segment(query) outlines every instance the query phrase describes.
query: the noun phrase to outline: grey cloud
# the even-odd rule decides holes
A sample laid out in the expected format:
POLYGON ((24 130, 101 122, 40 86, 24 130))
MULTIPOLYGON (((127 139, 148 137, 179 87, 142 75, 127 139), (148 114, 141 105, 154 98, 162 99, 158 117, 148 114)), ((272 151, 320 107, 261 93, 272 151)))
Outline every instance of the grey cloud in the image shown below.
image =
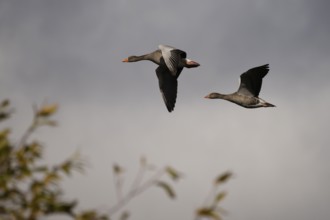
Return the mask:
POLYGON ((168 218, 192 219, 194 209, 202 202, 213 176, 230 168, 235 174, 235 178, 224 187, 230 192, 223 205, 230 213, 225 219, 329 219, 330 213, 326 206, 330 201, 330 196, 327 188, 330 178, 328 156, 329 106, 329 61, 330 55, 328 2, 320 0, 314 1, 206 1, 61 1, 0 1, 0 94, 11 99, 17 108, 17 120, 13 121, 19 135, 29 121, 31 104, 45 101, 58 101, 62 107, 58 117, 61 126, 52 133, 48 130, 37 132, 47 144, 47 161, 59 161, 78 148, 88 157, 91 166, 85 176, 78 176, 65 182, 67 197, 79 197, 83 207, 95 207, 106 211, 112 201, 112 177, 109 170, 113 162, 122 163, 130 172, 128 179, 133 175, 140 156, 145 155, 159 165, 170 164, 185 172, 186 178, 178 185, 178 201, 167 201, 163 194, 154 189, 129 206, 135 219, 168 218), (160 95, 154 70, 156 65, 146 62, 125 64, 120 61, 131 54, 137 55, 153 51, 160 43, 172 45, 187 51, 189 57, 201 63, 200 68, 184 70, 179 79, 179 91, 177 104, 174 113, 168 114, 160 95), (260 96, 279 106, 274 109, 247 110, 226 102, 205 100, 203 96, 212 91, 231 92, 237 89, 239 75, 249 68, 266 63, 270 63, 270 73, 265 77, 260 96))

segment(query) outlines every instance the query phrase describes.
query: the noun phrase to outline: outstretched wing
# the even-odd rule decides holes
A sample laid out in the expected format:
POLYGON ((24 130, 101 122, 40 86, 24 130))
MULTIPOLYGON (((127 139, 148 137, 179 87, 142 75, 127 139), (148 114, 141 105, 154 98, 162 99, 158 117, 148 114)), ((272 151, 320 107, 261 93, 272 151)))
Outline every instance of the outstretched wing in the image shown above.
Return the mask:
POLYGON ((270 65, 266 64, 261 66, 253 68, 240 75, 240 85, 238 91, 237 90, 238 93, 250 96, 258 97, 261 89, 263 76, 266 76, 269 71, 269 66, 270 65))
POLYGON ((186 58, 186 52, 183 51, 166 45, 159 45, 159 49, 161 50, 164 61, 171 74, 178 77, 183 69, 182 60, 186 58))
POLYGON ((158 76, 159 86, 160 90, 164 101, 168 111, 170 112, 173 111, 175 106, 177 94, 177 85, 178 87, 177 77, 172 75, 167 67, 163 65, 160 65, 156 70, 157 78, 158 76))

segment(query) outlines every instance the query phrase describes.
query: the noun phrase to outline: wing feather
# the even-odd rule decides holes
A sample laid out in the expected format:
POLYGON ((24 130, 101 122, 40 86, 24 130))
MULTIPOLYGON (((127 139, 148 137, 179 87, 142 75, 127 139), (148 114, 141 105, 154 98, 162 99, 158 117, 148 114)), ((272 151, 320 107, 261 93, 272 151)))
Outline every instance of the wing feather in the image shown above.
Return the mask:
POLYGON ((265 77, 269 71, 269 66, 268 64, 250 69, 244 73, 240 75, 240 85, 238 91, 237 90, 238 93, 250 96, 258 97, 261 89, 263 76, 264 77, 265 77))
POLYGON ((178 86, 177 77, 172 75, 169 69, 165 66, 161 65, 156 69, 156 73, 158 78, 160 91, 162 95, 165 104, 169 112, 173 111, 175 106, 177 94, 177 88, 178 86))
POLYGON ((170 46, 163 45, 159 45, 159 49, 161 50, 164 61, 171 74, 178 77, 183 69, 182 60, 186 58, 186 52, 183 51, 170 46))

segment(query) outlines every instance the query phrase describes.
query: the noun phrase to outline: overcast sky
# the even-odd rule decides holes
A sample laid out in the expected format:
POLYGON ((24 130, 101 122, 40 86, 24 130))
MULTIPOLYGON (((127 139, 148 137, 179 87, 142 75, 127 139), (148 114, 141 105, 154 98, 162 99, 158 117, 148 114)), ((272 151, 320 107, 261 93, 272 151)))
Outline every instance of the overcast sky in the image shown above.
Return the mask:
POLYGON ((0 0, 0 99, 9 98, 16 108, 15 117, 10 121, 16 136, 21 135, 31 120, 33 104, 58 102, 61 108, 56 118, 61 123, 56 129, 40 129, 36 135, 47 145, 45 159, 50 162, 61 161, 77 150, 87 157, 90 165, 85 175, 76 175, 65 182, 66 197, 80 199, 80 208, 95 208, 104 212, 114 203, 113 182, 111 168, 114 162, 123 165, 128 173, 128 181, 136 172, 140 157, 144 155, 157 166, 171 165, 184 173, 186 177, 174 186, 179 197, 174 201, 169 201, 161 190, 153 189, 132 202, 128 207, 132 212, 132 219, 193 219, 194 211, 204 199, 213 178, 223 171, 230 170, 235 173, 235 177, 223 187, 229 193, 222 206, 230 212, 224 219, 282 220, 330 220, 330 159, 330 119, 329 115, 330 101, 330 24, 330 1, 326 0, 229 0, 194 0, 190 1, 174 0, 163 1, 157 0, 105 0, 99 1, 77 0, 32 0, 28 1, 0 0), (159 44, 167 44, 186 51, 189 57, 202 65, 196 69, 184 69, 179 79, 178 97, 174 112, 168 113, 160 95, 154 64, 150 62, 122 63, 122 59, 130 55, 141 55, 155 50, 159 44), (249 69, 266 63, 270 64, 270 72, 264 79, 260 97, 277 106, 276 108, 246 109, 222 100, 209 100, 202 98, 210 92, 232 93, 237 89, 239 75, 249 69))

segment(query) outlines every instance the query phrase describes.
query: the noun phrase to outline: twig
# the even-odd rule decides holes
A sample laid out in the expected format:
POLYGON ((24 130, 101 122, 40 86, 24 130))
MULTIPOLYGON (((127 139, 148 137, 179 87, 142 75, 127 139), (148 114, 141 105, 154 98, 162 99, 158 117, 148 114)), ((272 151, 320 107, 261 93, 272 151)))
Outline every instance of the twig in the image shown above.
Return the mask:
POLYGON ((130 190, 122 199, 113 206, 110 208, 109 213, 110 216, 114 214, 119 211, 122 207, 126 205, 135 197, 143 192, 156 183, 156 182, 165 172, 164 168, 155 173, 154 176, 139 186, 138 185, 130 190))
POLYGON ((34 116, 31 124, 29 128, 27 129, 18 143, 17 148, 19 148, 23 147, 27 140, 30 136, 35 130, 37 128, 38 124, 37 122, 38 118, 36 110, 35 111, 34 116))
POLYGON ((212 186, 209 192, 206 197, 204 202, 202 206, 207 206, 209 202, 210 202, 212 197, 214 196, 212 195, 215 195, 217 190, 217 186, 216 185, 212 185, 212 186))
POLYGON ((113 173, 114 179, 115 190, 116 192, 117 202, 120 202, 122 199, 122 187, 123 183, 121 173, 114 173, 116 172, 113 173))
POLYGON ((146 166, 141 164, 139 167, 139 169, 135 178, 131 187, 130 191, 132 191, 137 188, 138 188, 138 187, 141 183, 143 179, 145 171, 146 171, 146 166))

